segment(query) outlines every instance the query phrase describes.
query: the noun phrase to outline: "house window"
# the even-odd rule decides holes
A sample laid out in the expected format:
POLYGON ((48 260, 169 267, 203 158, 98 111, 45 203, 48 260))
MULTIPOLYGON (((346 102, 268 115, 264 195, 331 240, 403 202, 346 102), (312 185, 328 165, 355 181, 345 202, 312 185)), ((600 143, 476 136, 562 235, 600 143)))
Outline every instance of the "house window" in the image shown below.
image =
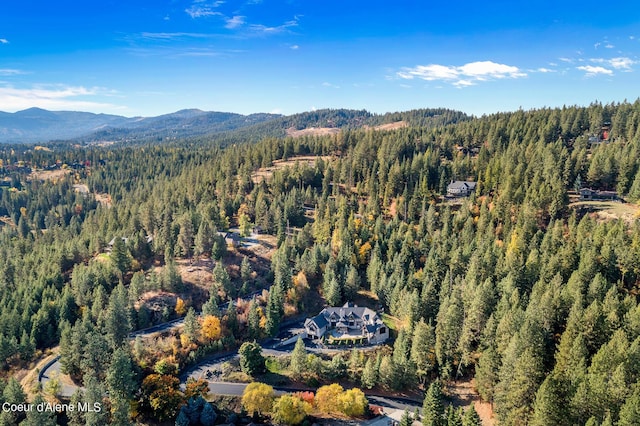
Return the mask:
POLYGON ((336 321, 332 321, 331 323, 331 327, 334 328, 335 328, 337 323, 336 321))
POLYGON ((386 333, 386 327, 381 327, 379 331, 379 335, 380 333, 381 335, 386 333))

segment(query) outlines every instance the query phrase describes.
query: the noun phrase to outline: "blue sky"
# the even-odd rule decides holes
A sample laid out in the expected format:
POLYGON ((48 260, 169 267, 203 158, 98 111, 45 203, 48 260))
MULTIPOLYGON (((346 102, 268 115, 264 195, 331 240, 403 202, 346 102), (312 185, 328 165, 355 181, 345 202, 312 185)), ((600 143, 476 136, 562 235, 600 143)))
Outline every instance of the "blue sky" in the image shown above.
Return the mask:
POLYGON ((286 0, 206 0, 50 1, 22 0, 3 3, 0 18, 0 111, 16 111, 34 106, 54 110, 78 110, 147 117, 186 108, 244 113, 273 112, 288 114, 322 108, 357 108, 379 113, 427 107, 447 107, 478 115, 515 109, 632 100, 640 96, 640 5, 635 1, 551 1, 521 2, 500 0, 487 2, 286 0))

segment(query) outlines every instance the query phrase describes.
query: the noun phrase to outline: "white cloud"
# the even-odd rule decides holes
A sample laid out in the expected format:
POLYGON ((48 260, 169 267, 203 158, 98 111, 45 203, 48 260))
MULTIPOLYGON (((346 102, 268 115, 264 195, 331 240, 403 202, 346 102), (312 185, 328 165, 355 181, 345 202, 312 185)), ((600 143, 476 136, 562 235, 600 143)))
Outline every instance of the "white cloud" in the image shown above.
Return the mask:
POLYGON ((7 39, 1 38, 0 39, 0 44, 9 44, 9 41, 7 39))
POLYGON ((609 69, 599 66, 594 66, 586 65, 588 66, 583 66, 577 67, 577 69, 586 72, 585 76, 590 77, 596 76, 599 75, 613 75, 613 71, 609 69))
POLYGON ((10 86, 0 87, 0 111, 6 111, 13 112, 33 107, 38 107, 51 110, 81 110, 104 111, 120 111, 127 108, 109 103, 96 102, 90 98, 102 95, 109 95, 110 92, 100 88, 87 88, 80 86, 68 86, 58 85, 56 86, 36 86, 29 88, 15 88, 10 86))
POLYGON ((609 43, 604 46, 604 47, 608 49, 613 49, 615 46, 610 43, 609 43))
POLYGON ((473 82, 474 81, 461 79, 453 83, 453 87, 454 86, 458 88, 462 88, 472 86, 476 84, 473 82))
POLYGON ((421 65, 411 68, 404 68, 400 71, 396 73, 397 77, 410 80, 415 78, 430 81, 435 81, 440 80, 449 81, 456 87, 460 88, 475 85, 477 82, 508 78, 521 78, 528 75, 517 67, 497 63, 490 61, 478 61, 465 64, 461 66, 450 66, 435 64, 425 65, 421 65))
POLYGON ((594 44, 594 49, 598 49, 598 48, 601 44, 602 43, 598 42, 594 44))
POLYGON ((229 29, 234 29, 239 27, 245 24, 245 16, 234 16, 231 18, 227 18, 226 21, 225 27, 229 29))
POLYGON ((557 71, 552 69, 542 67, 535 70, 536 72, 545 73, 553 73, 557 71))
POLYGON ((618 58, 613 58, 609 60, 609 64, 613 67, 617 69, 630 70, 632 65, 636 63, 638 61, 635 61, 627 57, 616 57, 618 58))
POLYGON ((21 75, 26 74, 25 72, 20 70, 14 69, 0 69, 0 76, 8 76, 21 75))
POLYGON ((606 59, 602 58, 592 58, 591 62, 607 65, 616 69, 626 71, 632 71, 632 65, 638 62, 627 57, 617 57, 615 58, 606 59))
POLYGON ((276 26, 268 26, 260 24, 253 24, 249 26, 249 29, 255 33, 260 34, 276 34, 284 32, 291 28, 296 27, 299 25, 298 21, 299 17, 295 16, 292 20, 287 21, 280 25, 276 26))
POLYGON ((323 87, 327 87, 337 89, 341 88, 340 87, 340 86, 327 82, 323 82, 322 85, 323 87))
POLYGON ((294 50, 298 50, 300 46, 298 45, 292 45, 291 44, 290 49, 294 50))
POLYGON ((222 15, 221 13, 213 10, 218 7, 224 3, 224 1, 217 1, 212 3, 208 3, 203 0, 196 0, 189 8, 185 9, 185 12, 194 19, 199 18, 211 16, 222 15))

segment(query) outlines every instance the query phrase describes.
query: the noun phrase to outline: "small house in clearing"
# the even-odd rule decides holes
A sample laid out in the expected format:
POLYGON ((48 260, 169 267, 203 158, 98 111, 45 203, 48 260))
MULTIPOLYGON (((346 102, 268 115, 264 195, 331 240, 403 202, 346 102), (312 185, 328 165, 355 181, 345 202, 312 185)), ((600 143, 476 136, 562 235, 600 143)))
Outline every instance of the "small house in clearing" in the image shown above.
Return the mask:
POLYGON ((328 307, 322 310, 316 317, 306 319, 304 326, 307 336, 312 339, 319 339, 323 337, 335 340, 361 340, 370 344, 377 344, 382 343, 389 338, 389 331, 376 312, 368 308, 360 307, 351 303, 347 303, 341 307, 328 307))
POLYGON ((223 237, 227 246, 231 246, 235 248, 240 247, 241 243, 241 239, 239 234, 235 232, 230 232, 218 231, 217 234, 222 237, 223 237))
POLYGON ((603 191, 595 190, 588 188, 581 188, 580 191, 580 201, 615 201, 619 200, 617 192, 613 191, 603 191))
POLYGON ((447 187, 447 195, 453 197, 466 197, 470 195, 475 191, 477 183, 470 181, 455 181, 450 183, 447 187))

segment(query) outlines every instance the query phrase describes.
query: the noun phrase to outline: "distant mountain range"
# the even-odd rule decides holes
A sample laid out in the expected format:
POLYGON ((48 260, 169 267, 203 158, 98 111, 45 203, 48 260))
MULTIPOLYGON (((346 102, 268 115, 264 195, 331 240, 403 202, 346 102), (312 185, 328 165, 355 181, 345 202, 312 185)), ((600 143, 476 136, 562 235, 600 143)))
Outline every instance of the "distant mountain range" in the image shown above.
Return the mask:
POLYGON ((222 112, 207 112, 195 109, 183 110, 174 113, 153 117, 137 117, 131 118, 113 115, 65 111, 50 111, 38 108, 32 108, 14 113, 0 112, 0 143, 22 143, 47 142, 57 140, 71 140, 80 142, 103 141, 119 141, 149 139, 182 138, 229 131, 281 117, 275 114, 256 114, 246 115, 222 112))
POLYGON ((0 143, 44 143, 54 141, 65 141, 81 143, 96 142, 156 142, 233 132, 237 136, 249 139, 268 136, 282 137, 292 130, 300 130, 312 127, 350 129, 366 126, 372 126, 404 120, 411 125, 442 125, 468 119, 467 115, 461 112, 444 109, 423 109, 406 112, 375 115, 364 110, 326 109, 301 113, 289 116, 262 113, 247 115, 224 112, 208 112, 195 109, 188 109, 155 117, 135 117, 131 118, 115 115, 65 111, 50 111, 38 108, 31 108, 13 113, 0 112, 0 143))

